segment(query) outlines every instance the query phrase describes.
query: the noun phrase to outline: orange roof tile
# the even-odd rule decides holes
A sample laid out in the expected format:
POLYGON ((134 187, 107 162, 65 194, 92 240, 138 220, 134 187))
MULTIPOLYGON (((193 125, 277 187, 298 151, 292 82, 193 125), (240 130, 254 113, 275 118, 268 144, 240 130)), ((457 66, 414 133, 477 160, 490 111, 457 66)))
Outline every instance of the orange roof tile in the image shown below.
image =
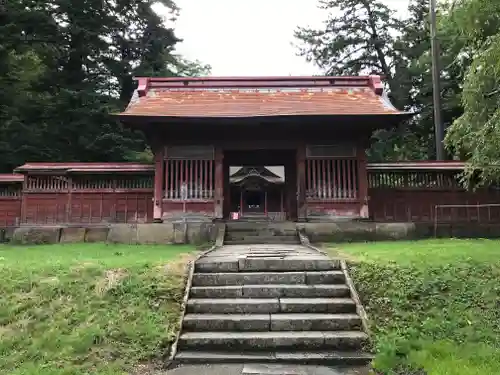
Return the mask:
POLYGON ((205 79, 199 78, 181 78, 167 79, 139 78, 139 86, 125 111, 120 115, 125 116, 204 117, 252 117, 275 116, 326 115, 358 115, 401 114, 389 101, 383 92, 379 77, 283 77, 257 78, 220 78, 210 77, 205 79))

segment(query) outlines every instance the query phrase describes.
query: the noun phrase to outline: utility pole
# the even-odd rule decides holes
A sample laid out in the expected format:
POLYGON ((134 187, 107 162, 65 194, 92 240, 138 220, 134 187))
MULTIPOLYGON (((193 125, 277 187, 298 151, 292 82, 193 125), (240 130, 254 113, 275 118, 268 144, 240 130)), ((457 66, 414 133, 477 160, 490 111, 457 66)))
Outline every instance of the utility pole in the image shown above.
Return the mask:
POLYGON ((436 147, 436 160, 445 160, 444 142, 443 144, 444 136, 444 131, 442 119, 441 104, 441 96, 440 74, 441 70, 440 65, 440 50, 439 41, 437 37, 437 27, 436 4, 436 0, 430 0, 430 23, 431 41, 432 63, 433 96, 434 116, 435 139, 436 147))

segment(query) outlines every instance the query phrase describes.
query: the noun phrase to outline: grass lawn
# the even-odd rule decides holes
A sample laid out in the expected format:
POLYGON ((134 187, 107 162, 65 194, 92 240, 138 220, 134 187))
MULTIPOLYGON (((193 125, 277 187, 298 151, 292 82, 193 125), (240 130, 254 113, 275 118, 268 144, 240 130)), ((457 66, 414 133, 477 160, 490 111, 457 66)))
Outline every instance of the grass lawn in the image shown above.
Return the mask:
POLYGON ((132 369, 140 362, 151 360, 163 354, 175 335, 184 289, 184 273, 186 261, 194 252, 194 247, 173 245, 151 246, 92 244, 48 245, 28 247, 0 246, 0 373, 13 375, 122 374, 132 369))
POLYGON ((408 242, 387 242, 356 244, 329 245, 332 254, 342 254, 348 258, 351 264, 351 273, 371 321, 376 352, 375 367, 381 374, 479 375, 500 374, 500 240, 465 240, 451 239, 408 242))

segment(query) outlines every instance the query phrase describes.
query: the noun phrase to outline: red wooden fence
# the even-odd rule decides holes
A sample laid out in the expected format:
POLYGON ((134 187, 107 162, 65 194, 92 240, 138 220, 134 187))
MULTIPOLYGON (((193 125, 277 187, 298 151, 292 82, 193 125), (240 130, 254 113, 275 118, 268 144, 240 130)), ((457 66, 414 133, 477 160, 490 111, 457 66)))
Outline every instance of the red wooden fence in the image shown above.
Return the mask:
POLYGON ((21 214, 21 204, 22 186, 23 176, 8 174, 0 174, 0 227, 8 227, 18 225, 21 214))
POLYGON ((445 223, 478 221, 486 223, 500 222, 500 190, 491 187, 470 191, 463 190, 460 183, 461 168, 446 167, 446 164, 438 168, 438 164, 431 163, 427 165, 420 163, 404 167, 400 164, 395 163, 387 168, 376 165, 369 165, 369 201, 370 215, 373 220, 381 222, 436 222, 445 223))
MULTIPOLYGON (((0 227, 22 224, 36 224, 79 223, 92 224, 116 222, 127 223, 152 222, 154 169, 150 166, 137 167, 119 166, 112 168, 92 169, 74 174, 68 164, 65 168, 52 166, 53 170, 41 175, 40 171, 30 171, 25 175, 0 175, 0 227)), ((500 223, 500 190, 494 187, 471 191, 464 191, 459 182, 462 165, 458 163, 392 163, 368 165, 369 201, 370 219, 381 222, 469 222, 500 223)), ((322 209, 345 202, 345 210, 349 209, 349 204, 357 199, 359 187, 357 164, 351 158, 339 159, 310 159, 306 161, 307 195, 309 203, 321 205, 322 209)), ((181 186, 185 186, 190 209, 213 214, 213 201, 215 181, 212 160, 176 160, 166 160, 165 168, 171 173, 166 173, 164 211, 182 211, 181 186)))

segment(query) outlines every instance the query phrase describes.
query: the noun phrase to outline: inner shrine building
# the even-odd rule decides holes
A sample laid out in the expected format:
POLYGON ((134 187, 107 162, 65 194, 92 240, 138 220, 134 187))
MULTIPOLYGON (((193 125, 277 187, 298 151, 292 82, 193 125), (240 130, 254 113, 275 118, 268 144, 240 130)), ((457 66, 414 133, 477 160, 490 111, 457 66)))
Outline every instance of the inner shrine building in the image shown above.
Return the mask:
POLYGON ((118 117, 124 125, 143 132, 154 154, 154 194, 153 205, 154 221, 158 222, 183 217, 203 218, 213 220, 258 217, 279 220, 305 221, 310 219, 369 218, 366 150, 374 130, 393 128, 413 114, 397 110, 390 102, 379 76, 361 76, 357 77, 267 77, 137 78, 138 86, 128 106, 118 117))

